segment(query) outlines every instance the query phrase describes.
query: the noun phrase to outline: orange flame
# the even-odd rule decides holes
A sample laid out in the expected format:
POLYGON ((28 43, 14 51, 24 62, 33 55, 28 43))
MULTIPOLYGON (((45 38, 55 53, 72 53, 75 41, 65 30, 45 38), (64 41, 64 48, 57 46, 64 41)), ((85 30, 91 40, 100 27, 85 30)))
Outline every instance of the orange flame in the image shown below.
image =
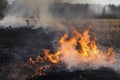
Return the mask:
POLYGON ((72 33, 71 35, 67 34, 67 33, 63 35, 59 41, 59 46, 56 52, 54 53, 50 53, 50 50, 46 49, 44 49, 44 52, 45 56, 41 57, 42 56, 37 56, 35 59, 31 58, 29 58, 28 62, 33 64, 37 64, 42 63, 45 65, 43 65, 37 66, 39 67, 35 70, 35 74, 32 76, 39 75, 45 75, 46 70, 50 69, 52 66, 52 64, 57 64, 62 63, 66 64, 67 68, 70 69, 75 67, 79 67, 80 69, 81 65, 83 66, 87 64, 89 64, 96 67, 97 66, 104 66, 109 63, 113 63, 116 59, 115 58, 115 54, 112 48, 110 48, 105 52, 101 51, 97 46, 96 43, 97 39, 95 33, 93 33, 93 40, 91 39, 89 34, 90 30, 91 27, 88 27, 83 33, 83 34, 78 32, 76 29, 72 29, 72 33), (48 64, 48 60, 50 63, 48 64), (47 63, 47 66, 46 64, 43 63, 46 63, 47 63))
POLYGON ((83 34, 80 33, 75 29, 72 30, 73 36, 70 35, 66 33, 59 41, 59 46, 60 44, 58 51, 57 49, 56 53, 52 54, 51 55, 50 50, 46 50, 46 48, 44 51, 45 55, 48 59, 49 61, 53 63, 57 63, 61 62, 61 59, 64 58, 71 58, 68 56, 73 56, 74 58, 73 57, 71 61, 74 61, 76 59, 80 61, 85 62, 84 59, 89 59, 87 60, 92 59, 90 60, 95 59, 97 59, 97 55, 98 56, 102 58, 107 59, 111 62, 115 60, 115 55, 112 49, 111 48, 109 49, 108 50, 106 54, 104 53, 103 52, 101 56, 100 53, 100 51, 97 46, 96 43, 97 39, 95 35, 95 33, 93 33, 94 37, 94 38, 92 41, 89 34, 90 30, 90 27, 88 27, 83 33, 83 34), (71 54, 72 53, 74 54, 71 54))

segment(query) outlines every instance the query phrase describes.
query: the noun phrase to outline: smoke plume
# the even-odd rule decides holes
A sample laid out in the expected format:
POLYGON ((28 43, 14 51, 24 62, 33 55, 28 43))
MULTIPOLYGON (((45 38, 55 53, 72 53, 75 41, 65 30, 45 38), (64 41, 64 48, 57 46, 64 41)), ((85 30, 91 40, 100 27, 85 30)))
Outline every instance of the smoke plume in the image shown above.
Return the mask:
POLYGON ((53 18, 53 14, 51 14, 50 10, 49 12, 49 7, 55 2, 57 1, 53 0, 43 0, 45 1, 41 0, 28 0, 30 1, 26 0, 15 0, 13 1, 11 2, 13 3, 10 3, 9 9, 6 15, 5 14, 5 18, 1 21, 0 22, 1 25, 8 26, 16 27, 19 26, 27 26, 27 24, 26 20, 29 20, 29 25, 35 25, 36 27, 41 26, 45 26, 43 27, 48 26, 57 27, 58 25, 58 28, 62 27, 62 26, 57 20, 54 16, 53 18))

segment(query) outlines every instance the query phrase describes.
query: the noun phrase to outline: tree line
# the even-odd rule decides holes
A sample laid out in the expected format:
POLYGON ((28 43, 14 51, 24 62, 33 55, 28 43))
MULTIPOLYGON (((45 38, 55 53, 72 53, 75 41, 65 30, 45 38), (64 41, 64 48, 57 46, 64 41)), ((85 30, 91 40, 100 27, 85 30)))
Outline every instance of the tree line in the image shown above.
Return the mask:
POLYGON ((51 10, 53 14, 54 14, 58 17, 73 18, 77 18, 75 17, 80 18, 120 18, 120 5, 118 6, 111 4, 103 6, 104 5, 98 4, 76 4, 62 3, 55 3, 55 4, 51 6, 51 10), (101 9, 99 8, 102 8, 102 10, 103 11, 99 12, 101 9), (94 8, 97 9, 95 13, 94 8), (93 7, 93 9, 90 9, 90 7, 93 7), (109 7, 109 11, 108 9, 109 7))
MULTIPOLYGON (((106 5, 103 7, 101 6, 103 5, 97 4, 90 4, 92 5, 88 4, 78 4, 62 3, 54 3, 50 8, 51 13, 55 14, 53 15, 57 17, 73 18, 120 18, 120 5, 118 6, 116 6, 112 4, 106 5), (91 8, 90 10, 90 6, 94 8, 98 8, 98 12, 100 7, 104 8, 102 10, 99 14, 94 11, 91 8), (109 7, 110 11, 107 10, 109 7)), ((7 8, 9 9, 9 8, 7 0, 0 0, 0 18, 3 18, 5 13, 5 9, 7 11, 6 7, 7 8)))

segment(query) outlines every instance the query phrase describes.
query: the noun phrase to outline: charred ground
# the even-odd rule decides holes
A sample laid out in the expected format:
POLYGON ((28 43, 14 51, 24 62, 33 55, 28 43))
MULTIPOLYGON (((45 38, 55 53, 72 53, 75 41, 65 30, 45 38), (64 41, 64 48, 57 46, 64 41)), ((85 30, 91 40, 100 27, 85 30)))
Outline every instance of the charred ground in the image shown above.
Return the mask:
MULTIPOLYGON (((22 28, 7 28, 5 29, 1 28, 0 31, 0 68, 1 72, 0 73, 0 79, 3 80, 26 80, 26 79, 31 80, 52 80, 50 79, 59 80, 69 80, 67 79, 74 80, 97 80, 95 79, 100 80, 120 80, 119 74, 118 74, 111 69, 103 68, 102 68, 98 70, 83 70, 71 72, 66 71, 54 72, 49 72, 47 75, 43 76, 36 76, 32 78, 31 75, 34 74, 34 70, 41 64, 33 65, 35 64, 25 64, 21 62, 26 62, 29 57, 33 57, 34 58, 38 55, 42 55, 43 53, 43 49, 50 49, 53 51, 54 51, 53 42, 54 44, 57 40, 56 37, 58 37, 58 39, 65 33, 64 31, 60 31, 54 30, 49 27, 47 28, 43 28, 35 29, 24 27, 20 27, 22 28)), ((120 47, 119 40, 120 42, 119 36, 120 38, 120 33, 119 20, 110 20, 104 19, 106 20, 97 20, 96 24, 91 22, 94 22, 94 20, 90 20, 88 24, 88 22, 80 21, 71 23, 72 21, 68 23, 67 21, 62 22, 62 23, 67 25, 68 26, 72 26, 70 25, 76 26, 77 29, 81 31, 88 25, 92 25, 93 27, 92 32, 96 32, 98 39, 98 43, 103 46, 107 47, 111 47, 115 48, 118 53, 120 52, 120 47), (97 27, 95 26, 100 25, 97 27)))

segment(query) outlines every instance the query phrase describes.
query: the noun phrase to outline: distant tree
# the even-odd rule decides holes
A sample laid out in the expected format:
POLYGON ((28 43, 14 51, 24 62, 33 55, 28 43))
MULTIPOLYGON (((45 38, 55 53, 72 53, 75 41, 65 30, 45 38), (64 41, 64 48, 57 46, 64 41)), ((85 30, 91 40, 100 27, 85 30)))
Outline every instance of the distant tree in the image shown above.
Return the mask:
POLYGON ((4 17, 3 16, 3 10, 7 7, 8 3, 8 1, 6 0, 0 0, 0 18, 4 17))
POLYGON ((106 8, 104 7, 102 11, 102 17, 105 17, 106 12, 106 8))

